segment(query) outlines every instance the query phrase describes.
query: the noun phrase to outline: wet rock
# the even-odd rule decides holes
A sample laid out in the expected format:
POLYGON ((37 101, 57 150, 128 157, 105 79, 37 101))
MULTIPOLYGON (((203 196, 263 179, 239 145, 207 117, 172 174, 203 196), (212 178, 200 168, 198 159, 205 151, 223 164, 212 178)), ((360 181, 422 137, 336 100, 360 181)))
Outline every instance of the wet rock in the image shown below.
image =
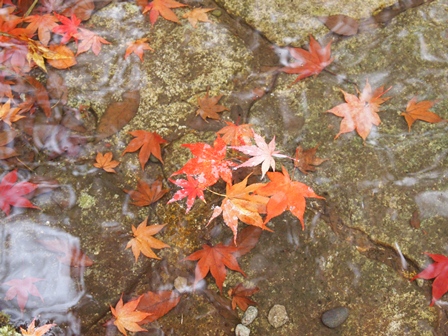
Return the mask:
POLYGON ((235 329, 235 335, 238 336, 249 336, 250 334, 250 329, 245 326, 241 324, 238 324, 235 329))
POLYGON ((322 317, 322 321, 324 325, 330 328, 336 328, 346 321, 345 320, 348 318, 349 313, 349 309, 345 307, 338 307, 331 309, 323 313, 322 317))
POLYGON ((268 320, 271 325, 275 328, 278 328, 284 325, 289 319, 286 310, 285 306, 276 304, 278 305, 273 306, 269 312, 268 316, 268 320))
POLYGON ((245 312, 242 319, 242 324, 247 326, 248 325, 252 323, 254 321, 258 314, 258 310, 257 308, 253 306, 249 306, 245 312))

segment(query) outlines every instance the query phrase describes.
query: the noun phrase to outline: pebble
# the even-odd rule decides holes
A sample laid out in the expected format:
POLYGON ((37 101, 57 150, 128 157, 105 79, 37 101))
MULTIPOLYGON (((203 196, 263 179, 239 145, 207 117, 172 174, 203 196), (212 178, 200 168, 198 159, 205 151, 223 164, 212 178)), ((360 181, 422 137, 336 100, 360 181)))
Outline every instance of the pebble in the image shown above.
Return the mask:
POLYGON ((258 310, 257 308, 253 306, 249 306, 245 312, 242 318, 242 324, 246 326, 250 324, 254 321, 258 314, 258 310))
POLYGON ((242 324, 238 324, 235 329, 235 335, 238 336, 249 336, 250 334, 250 329, 245 326, 242 324))
POLYGON ((331 309, 323 313, 322 318, 322 320, 323 324, 329 328, 336 328, 346 321, 345 320, 348 318, 349 313, 349 309, 345 307, 338 307, 331 309))
POLYGON ((211 14, 216 17, 220 17, 222 15, 222 11, 218 9, 216 9, 212 11, 211 14))
POLYGON ((188 287, 187 283, 187 279, 184 277, 178 276, 174 281, 174 285, 175 289, 181 293, 187 291, 188 287))
POLYGON ((278 328, 284 325, 289 319, 286 310, 285 306, 277 304, 273 306, 269 312, 268 316, 268 320, 271 325, 275 328, 278 328))

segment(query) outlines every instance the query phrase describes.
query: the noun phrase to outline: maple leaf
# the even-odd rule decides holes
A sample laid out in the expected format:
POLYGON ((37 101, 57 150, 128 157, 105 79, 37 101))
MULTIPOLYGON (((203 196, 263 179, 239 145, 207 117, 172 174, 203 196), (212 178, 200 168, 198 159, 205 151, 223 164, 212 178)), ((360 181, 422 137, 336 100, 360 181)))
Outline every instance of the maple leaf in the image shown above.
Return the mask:
POLYGON ((117 167, 118 166, 120 162, 115 160, 112 160, 113 156, 112 152, 108 152, 103 155, 102 153, 98 152, 96 157, 96 161, 93 165, 97 168, 105 170, 107 172, 112 173, 116 173, 116 172, 113 168, 117 167))
POLYGON ((165 315, 178 304, 181 298, 176 292, 168 290, 164 291, 153 292, 149 291, 142 295, 138 306, 137 307, 138 310, 143 312, 150 313, 141 323, 143 324, 152 322, 156 320, 165 315))
POLYGON ((8 130, 10 131, 6 131, 0 132, 0 160, 6 159, 18 155, 14 149, 9 147, 3 147, 12 141, 17 135, 17 132, 14 130, 8 130))
POLYGON ((133 53, 139 57, 141 62, 142 60, 143 62, 143 54, 145 50, 155 51, 154 50, 147 42, 149 38, 143 38, 129 43, 125 53, 124 58, 125 59, 132 53, 133 53))
POLYGON ((174 22, 179 23, 179 20, 175 14, 170 8, 178 8, 188 6, 172 0, 154 0, 147 5, 143 10, 143 14, 149 12, 149 18, 152 25, 154 25, 160 15, 167 20, 174 22))
POLYGON ((46 89, 41 82, 40 82, 36 79, 30 76, 26 76, 25 79, 28 84, 32 87, 31 90, 32 104, 36 103, 43 111, 48 119, 51 115, 51 107, 48 93, 46 89))
POLYGON ((309 52, 301 48, 288 48, 291 55, 296 61, 284 67, 279 69, 280 71, 291 74, 299 73, 299 76, 294 80, 293 84, 305 78, 318 74, 334 60, 331 57, 331 40, 324 48, 316 41, 312 35, 310 35, 310 39, 309 52))
POLYGON ((74 37, 77 40, 81 40, 78 46, 76 57, 82 53, 87 52, 90 48, 94 54, 98 56, 101 50, 101 44, 111 44, 109 42, 95 33, 89 30, 82 28, 78 28, 78 33, 75 34, 74 37))
POLYGON ((424 253, 434 260, 434 263, 430 264, 426 269, 414 276, 411 280, 412 281, 418 278, 427 280, 435 278, 432 287, 432 298, 430 306, 433 306, 435 302, 441 298, 448 290, 448 257, 438 254, 431 254, 426 252, 424 253))
POLYGON ((378 126, 381 122, 381 121, 377 113, 379 110, 379 106, 391 97, 382 98, 380 97, 390 90, 390 88, 386 90, 381 87, 372 92, 372 89, 367 79, 366 84, 362 92, 359 97, 357 97, 342 90, 346 103, 341 104, 327 111, 336 115, 336 116, 344 118, 341 122, 339 133, 335 136, 335 140, 341 134, 350 132, 356 129, 357 132, 361 137, 365 141, 371 130, 372 125, 378 126))
POLYGON ((37 241, 44 246, 47 250, 63 255, 56 257, 62 264, 73 267, 88 267, 93 265, 93 261, 85 254, 81 251, 77 243, 72 243, 66 240, 56 239, 46 239, 42 240, 37 241))
POLYGON ((149 258, 160 259, 153 251, 152 248, 156 249, 169 248, 168 245, 153 237, 151 237, 164 228, 166 224, 160 225, 156 224, 156 225, 147 226, 148 217, 136 228, 132 225, 132 229, 134 236, 127 244, 126 249, 131 248, 135 258, 135 260, 137 263, 140 252, 149 258))
POLYGON ((46 324, 37 328, 35 326, 35 319, 33 319, 31 323, 29 325, 26 330, 20 327, 20 331, 23 336, 42 336, 47 332, 53 327, 57 325, 55 324, 46 324))
POLYGON ((236 309, 237 305, 242 311, 246 311, 249 305, 253 306, 258 304, 250 299, 249 298, 250 296, 258 292, 260 288, 256 287, 250 288, 245 288, 242 283, 239 283, 228 291, 228 295, 233 298, 232 299, 232 309, 236 309))
POLYGON ((58 18, 51 14, 46 14, 42 15, 32 15, 25 18, 24 17, 24 21, 30 23, 26 28, 29 34, 33 34, 38 30, 38 37, 40 41, 44 46, 48 46, 51 37, 51 33, 55 27, 58 27, 58 18))
POLYGON ((65 54, 61 54, 50 49, 45 47, 38 42, 31 39, 25 39, 28 44, 28 52, 26 57, 29 62, 32 61, 43 70, 46 72, 47 71, 45 66, 44 59, 60 60, 70 58, 65 54))
POLYGON ((123 304, 122 295, 119 301, 115 307, 110 306, 112 314, 117 319, 113 322, 122 334, 127 335, 126 330, 134 332, 142 331, 146 331, 148 330, 139 326, 139 323, 148 316, 151 314, 145 312, 135 311, 141 299, 141 296, 136 299, 123 304))
POLYGON ((73 37, 77 43, 78 28, 81 22, 81 20, 77 18, 75 14, 72 14, 70 19, 60 14, 54 13, 55 17, 63 24, 56 27, 54 27, 52 31, 57 34, 62 35, 61 44, 67 44, 69 40, 73 37))
MULTIPOLYGON (((51 65, 53 67, 57 69, 66 69, 77 64, 77 62, 74 54, 73 51, 66 46, 64 45, 50 45, 49 48, 50 50, 59 55, 65 56, 59 58, 47 59, 47 63, 51 65)), ((47 80, 47 86, 52 84, 53 83, 49 83, 48 78, 47 80)))
POLYGON ((137 181, 137 190, 124 190, 130 197, 134 201, 130 203, 137 206, 146 206, 151 204, 157 201, 170 190, 169 188, 165 189, 162 189, 162 184, 161 180, 156 180, 150 185, 142 180, 137 181))
POLYGON ((315 171, 315 167, 328 160, 327 159, 323 159, 316 157, 316 153, 318 146, 305 150, 300 145, 296 148, 295 155, 294 167, 299 169, 304 175, 311 171, 315 171))
POLYGON ((226 107, 221 105, 217 105, 217 104, 223 95, 219 95, 215 97, 209 97, 209 93, 207 89, 206 97, 199 98, 198 96, 197 101, 200 108, 196 111, 196 115, 200 115, 203 120, 206 121, 206 118, 214 119, 219 121, 220 117, 217 113, 222 112, 229 109, 226 107))
POLYGON ((125 149, 122 156, 126 153, 130 152, 134 152, 140 149, 139 157, 139 161, 143 170, 146 163, 149 159, 151 154, 159 160, 163 164, 160 145, 168 142, 155 132, 150 132, 142 130, 137 130, 128 133, 137 138, 131 140, 131 141, 125 149))
POLYGON ((410 132, 412 124, 417 120, 425 121, 431 123, 437 123, 445 120, 433 112, 428 110, 437 102, 433 101, 423 101, 417 102, 417 98, 413 97, 407 104, 406 111, 401 114, 405 119, 407 123, 409 128, 409 132, 410 132))
POLYGON ((246 276, 240 267, 233 253, 237 251, 237 247, 223 245, 220 243, 215 246, 202 245, 202 250, 198 250, 184 259, 189 261, 199 260, 195 270, 195 275, 194 286, 210 272, 215 279, 217 285, 221 292, 224 280, 225 280, 227 272, 225 266, 232 270, 240 272, 244 276, 246 276))
POLYGON ((231 148, 235 149, 253 157, 248 160, 235 168, 258 166, 261 162, 262 166, 262 174, 261 178, 263 178, 270 166, 275 172, 275 162, 274 157, 283 158, 287 158, 287 156, 282 154, 275 150, 275 136, 268 145, 262 136, 254 133, 254 138, 256 145, 244 146, 231 146, 231 148))
POLYGON ((215 9, 216 8, 196 8, 184 14, 183 18, 189 19, 188 20, 193 27, 195 29, 198 22, 198 21, 212 23, 208 18, 206 13, 211 11, 215 9))
POLYGON ((168 204, 173 202, 178 201, 186 197, 187 197, 187 206, 186 213, 188 213, 192 207, 196 198, 197 197, 205 202, 203 190, 206 188, 202 185, 196 180, 189 175, 187 175, 187 180, 183 179, 179 179, 175 180, 169 179, 169 181, 173 183, 182 188, 181 190, 178 190, 168 202, 168 204))
POLYGON ((226 125, 216 133, 222 135, 222 138, 227 145, 236 146, 246 145, 250 145, 251 141, 254 137, 254 132, 250 124, 246 124, 236 125, 231 122, 225 121, 226 125))
POLYGON ((23 313, 30 294, 31 295, 38 297, 43 301, 44 301, 36 286, 35 287, 34 283, 45 279, 29 277, 22 279, 13 279, 3 283, 12 287, 7 290, 4 300, 11 300, 17 296, 17 302, 20 309, 23 313))
POLYGON ((213 147, 205 143, 184 144, 181 146, 189 148, 192 153, 195 157, 191 159, 180 169, 172 174, 173 175, 183 174, 195 176, 199 183, 204 187, 214 185, 220 177, 227 183, 232 183, 232 171, 230 167, 237 165, 233 162, 225 160, 226 154, 226 145, 222 138, 218 136, 214 142, 213 147))
POLYGON ((13 170, 4 176, 0 183, 0 208, 7 215, 9 215, 11 206, 33 208, 40 209, 34 205, 27 199, 23 196, 30 193, 36 189, 38 185, 28 182, 23 181, 17 183, 17 170, 13 170))
POLYGON ((4 104, 0 106, 0 120, 4 121, 7 124, 11 127, 11 124, 25 117, 18 114, 21 112, 21 109, 17 107, 11 108, 11 104, 10 106, 11 99, 7 99, 9 100, 4 104))
POLYGON ((268 198, 263 196, 252 194, 265 185, 261 183, 257 183, 247 186, 247 181, 249 177, 248 175, 243 181, 234 185, 227 184, 226 191, 226 196, 222 202, 221 206, 215 207, 211 218, 208 223, 209 223, 215 218, 222 214, 225 223, 233 232, 235 246, 238 229, 238 219, 247 224, 259 227, 265 230, 271 231, 263 222, 260 213, 266 213, 266 206, 268 203, 268 198))
POLYGON ((267 175, 271 181, 264 186, 256 190, 257 194, 265 196, 271 196, 266 206, 267 214, 264 223, 281 214, 286 210, 288 210, 301 221, 302 229, 304 229, 304 222, 303 218, 305 210, 306 204, 305 198, 314 198, 325 199, 315 193, 310 187, 303 183, 291 180, 288 172, 285 167, 282 166, 282 173, 278 172, 268 172, 267 175))

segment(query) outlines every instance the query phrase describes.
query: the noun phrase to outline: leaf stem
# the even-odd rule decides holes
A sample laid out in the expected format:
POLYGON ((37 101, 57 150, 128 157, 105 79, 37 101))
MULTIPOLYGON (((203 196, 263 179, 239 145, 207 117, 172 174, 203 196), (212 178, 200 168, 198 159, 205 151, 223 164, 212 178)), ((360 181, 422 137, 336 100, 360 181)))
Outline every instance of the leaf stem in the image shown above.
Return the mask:
POLYGON ((227 197, 226 195, 218 193, 208 188, 206 188, 204 189, 216 195, 223 197, 227 197))
POLYGON ((38 2, 38 0, 34 0, 34 1, 31 6, 30 6, 26 12, 23 16, 23 18, 24 18, 30 15, 30 14, 38 2))

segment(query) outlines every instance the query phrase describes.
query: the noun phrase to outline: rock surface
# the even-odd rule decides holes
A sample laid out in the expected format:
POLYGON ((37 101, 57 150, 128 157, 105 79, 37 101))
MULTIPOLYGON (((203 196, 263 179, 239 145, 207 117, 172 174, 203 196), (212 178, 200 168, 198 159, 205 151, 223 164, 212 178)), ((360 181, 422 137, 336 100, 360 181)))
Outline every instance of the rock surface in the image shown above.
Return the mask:
POLYGON ((331 309, 327 311, 322 314, 322 320, 323 324, 330 328, 336 328, 340 326, 341 324, 345 322, 349 315, 349 310, 345 307, 337 307, 331 309))

